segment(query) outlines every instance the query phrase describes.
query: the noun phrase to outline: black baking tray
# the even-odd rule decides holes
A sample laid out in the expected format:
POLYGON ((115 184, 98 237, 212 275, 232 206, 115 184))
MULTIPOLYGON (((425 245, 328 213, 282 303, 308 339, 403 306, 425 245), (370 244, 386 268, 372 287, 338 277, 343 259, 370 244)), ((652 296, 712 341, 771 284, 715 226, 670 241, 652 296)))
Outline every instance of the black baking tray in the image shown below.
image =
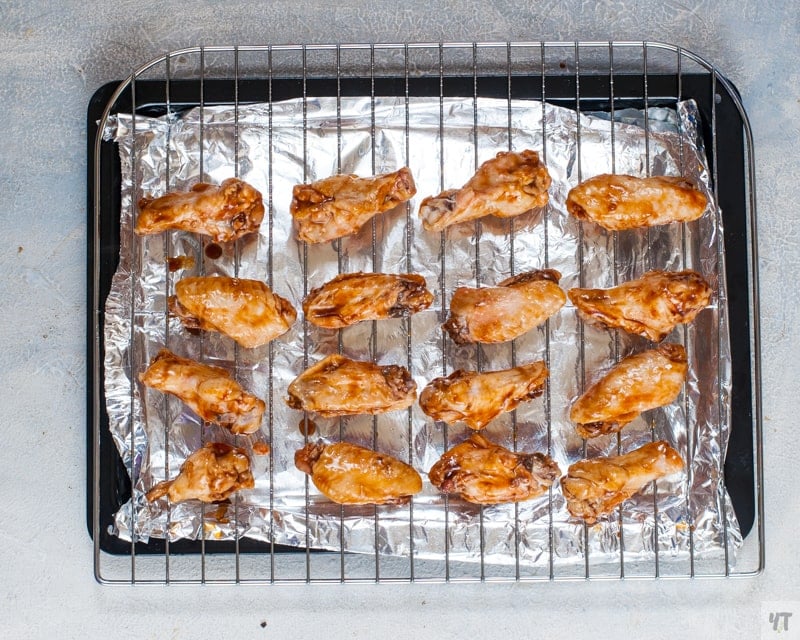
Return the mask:
MULTIPOLYGON (((643 108, 646 93, 648 106, 674 106, 679 91, 682 98, 694 98, 700 110, 702 135, 712 163, 716 162, 718 197, 723 216, 732 364, 731 431, 724 468, 725 482, 744 537, 752 530, 756 512, 754 455, 753 386, 751 360, 749 253, 746 160, 742 117, 737 107, 738 99, 709 74, 630 74, 614 74, 614 109, 643 108), (716 121, 717 139, 712 138, 712 112, 716 121)), ((109 83, 98 89, 89 102, 87 130, 88 164, 88 228, 100 231, 88 234, 87 357, 92 364, 94 341, 99 341, 100 365, 87 368, 87 524, 92 536, 94 511, 99 510, 100 549, 113 554, 131 554, 131 544, 109 533, 115 512, 131 497, 131 483, 108 428, 102 370, 104 306, 119 259, 121 173, 118 151, 113 141, 100 142, 99 157, 101 197, 98 210, 94 210, 95 144, 99 122, 119 83, 109 83), (99 437, 99 503, 94 505, 94 439, 99 437), (98 294, 99 305, 94 309, 94 293, 98 294), (95 379, 99 396, 95 398, 95 379)), ((405 96, 406 78, 353 78, 329 79, 274 78, 270 81, 253 79, 239 80, 204 79, 202 91, 205 106, 232 104, 236 94, 239 104, 261 102, 276 101, 305 96, 362 96, 405 96)), ((611 111, 610 75, 545 75, 548 103, 584 111, 611 111), (579 81, 580 103, 576 100, 576 86, 579 81)), ((508 76, 470 76, 408 78, 408 94, 417 96, 474 96, 508 98, 508 76)), ((155 116, 166 114, 167 83, 163 81, 136 80, 137 114, 155 116)), ((200 80, 172 80, 169 84, 169 103, 173 112, 199 106, 200 80)), ((533 75, 527 83, 515 75, 511 98, 541 100, 542 77, 533 75)), ((298 551, 293 547, 285 547, 243 538, 238 543, 239 552, 298 551)), ((200 553, 200 541, 181 540, 169 543, 169 553, 200 553)), ((130 113, 132 109, 130 85, 114 102, 110 113, 130 113)), ((136 542, 135 553, 165 553, 165 540, 153 539, 147 543, 136 542)), ((235 542, 205 540, 205 552, 235 552, 235 542)))

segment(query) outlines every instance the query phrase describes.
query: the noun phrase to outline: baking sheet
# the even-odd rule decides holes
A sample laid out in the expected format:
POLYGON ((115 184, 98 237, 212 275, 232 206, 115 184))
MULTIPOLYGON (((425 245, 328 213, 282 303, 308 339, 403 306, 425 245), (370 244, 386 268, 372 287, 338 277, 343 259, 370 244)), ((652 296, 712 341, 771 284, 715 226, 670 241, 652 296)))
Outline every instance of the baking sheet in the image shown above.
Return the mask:
MULTIPOLYGON (((229 539, 235 534, 291 545, 381 553, 433 558, 536 563, 554 547, 556 562, 579 563, 587 552, 596 558, 617 556, 621 542, 630 553, 687 554, 690 526, 695 553, 721 554, 725 530, 734 548, 741 542, 721 474, 729 427, 730 368, 719 211, 712 206, 699 222, 613 236, 567 217, 563 205, 568 189, 579 180, 601 172, 686 175, 710 194, 706 160, 696 134, 697 112, 692 102, 681 104, 679 113, 650 109, 646 144, 641 114, 620 114, 630 123, 611 124, 605 119, 534 102, 478 98, 409 98, 409 130, 403 98, 342 99, 340 120, 334 97, 282 103, 198 109, 165 118, 136 117, 135 131, 129 116, 119 115, 108 133, 119 143, 123 177, 120 263, 106 307, 106 395, 111 427, 126 466, 134 454, 138 476, 132 501, 117 512, 115 533, 124 539, 157 537, 229 539), (409 507, 338 507, 319 496, 292 465, 294 451, 305 441, 297 426, 303 416, 283 404, 286 384, 309 363, 338 349, 338 334, 301 325, 263 350, 235 350, 226 338, 185 334, 177 319, 165 324, 165 298, 180 273, 167 276, 166 255, 203 255, 198 239, 181 233, 138 239, 131 234, 132 205, 139 197, 187 187, 199 180, 202 148, 203 179, 217 183, 235 172, 271 197, 272 218, 259 235, 214 261, 197 259, 204 272, 265 278, 298 306, 304 292, 342 271, 415 271, 423 274, 438 297, 431 309, 411 318, 412 372, 421 390, 427 380, 460 367, 474 367, 478 356, 487 370, 511 365, 511 346, 473 347, 441 346, 442 303, 459 284, 493 284, 511 273, 546 266, 562 271, 562 286, 609 286, 654 268, 696 268, 716 287, 715 305, 673 338, 689 343, 690 373, 684 396, 628 426, 620 436, 589 441, 588 456, 631 450, 654 437, 668 439, 692 464, 686 475, 663 482, 624 504, 622 513, 589 529, 568 517, 559 491, 525 503, 479 509, 455 499, 445 500, 428 485, 409 507), (203 432, 197 419, 177 401, 130 385, 131 371, 140 372, 163 344, 182 354, 234 368, 241 382, 269 402, 271 421, 257 439, 270 440, 274 457, 254 456, 257 486, 223 509, 207 508, 202 528, 198 504, 148 505, 141 494, 166 475, 167 461, 173 477, 183 459, 206 439, 232 440, 231 436, 213 427, 203 432), (451 229, 443 237, 423 231, 414 213, 421 197, 466 182, 478 163, 509 147, 542 150, 554 181, 548 210, 526 214, 512 223, 492 219, 451 229), (292 185, 341 171, 368 174, 391 170, 409 163, 419 186, 411 208, 389 213, 339 245, 304 248, 293 239, 288 211, 292 185)), ((565 415, 580 389, 618 357, 644 346, 640 340, 582 325, 568 306, 547 324, 515 342, 517 363, 547 357, 552 374, 548 393, 488 426, 488 437, 521 450, 548 450, 563 469, 583 455, 583 446, 565 415)), ((319 436, 332 441, 341 437, 408 459, 424 473, 445 447, 465 437, 465 430, 433 424, 416 407, 412 412, 340 421, 315 419, 319 436)), ((370 323, 342 331, 344 354, 408 365, 406 320, 378 322, 374 342, 370 323)))

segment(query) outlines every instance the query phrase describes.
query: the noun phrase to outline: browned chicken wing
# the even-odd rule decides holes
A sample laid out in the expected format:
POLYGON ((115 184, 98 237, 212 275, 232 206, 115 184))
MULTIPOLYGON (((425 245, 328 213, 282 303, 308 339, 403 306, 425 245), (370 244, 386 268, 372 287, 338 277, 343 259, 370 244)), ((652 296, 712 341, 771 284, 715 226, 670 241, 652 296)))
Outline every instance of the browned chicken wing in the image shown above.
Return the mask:
POLYGON ((345 442, 333 444, 309 444, 295 453, 295 466, 311 476, 311 480, 318 490, 334 502, 342 504, 401 504, 406 502, 415 494, 422 490, 422 481, 418 472, 409 465, 391 456, 345 442))
POLYGON ((474 433, 467 440, 445 452, 430 470, 428 475, 431 483, 444 493, 458 493, 467 501, 478 504, 493 504, 524 501, 543 494, 560 475, 560 469, 550 457, 540 453, 515 453, 490 441, 481 434, 474 433))
POLYGON ((364 178, 353 175, 337 175, 308 184, 294 186, 290 211, 297 226, 298 239, 309 243, 322 243, 355 233, 374 216, 411 199, 416 194, 416 187, 411 173, 407 166, 395 172, 364 178))
POLYGON ((569 298, 584 319, 596 322, 610 328, 620 328, 631 334, 641 335, 655 342, 660 342, 679 324, 691 322, 710 302, 712 289, 702 276, 694 271, 687 270, 678 272, 650 271, 640 278, 609 289, 585 289, 575 288, 568 291, 569 298))
POLYGON ((562 274, 552 269, 522 273, 500 282, 497 286, 477 288, 459 287, 455 291, 450 304, 450 315, 443 327, 457 344, 476 343, 495 343, 509 341, 540 325, 563 306, 566 301, 566 294, 557 284, 562 274))
POLYGON ((581 220, 589 220, 609 230, 613 231, 690 221, 700 218, 707 207, 707 197, 682 177, 659 177, 641 178, 632 176, 603 174, 587 180, 570 190, 566 203, 568 212, 581 220))
POLYGON ((421 275, 409 274, 398 275, 377 273, 359 273, 339 275, 321 287, 312 290, 303 302, 303 309, 307 320, 315 325, 326 328, 341 328, 366 320, 396 317, 415 313, 429 307, 433 300, 433 296, 426 288, 426 281, 421 275))
POLYGON ((228 242, 258 230, 265 212, 261 193, 250 185, 236 178, 229 178, 217 186, 205 183, 198 183, 188 192, 173 192, 155 199, 143 198, 139 201, 139 214, 134 231, 140 235, 156 234, 166 230, 181 230, 209 236, 216 242, 228 242))
POLYGON ((141 382, 147 386, 176 396, 200 416, 203 420, 221 425, 235 434, 248 434, 258 430, 266 407, 264 401, 248 393, 233 379, 228 371, 219 367, 204 364, 178 356, 163 348, 152 361, 147 370, 139 376, 141 382))
POLYGON ((567 501, 567 508, 572 516, 583 518, 588 524, 592 524, 601 516, 609 513, 618 505, 639 491, 650 482, 681 471, 684 464, 679 454, 663 440, 646 445, 629 453, 614 457, 601 457, 582 460, 570 466, 567 474, 561 481, 562 491, 567 501))
POLYGON ((216 502, 224 500, 238 490, 253 488, 255 484, 250 465, 250 461, 244 450, 220 442, 211 442, 189 456, 181 466, 179 474, 174 480, 160 482, 146 494, 147 500, 151 502, 165 495, 174 503, 195 499, 205 502, 216 502))
POLYGON ((683 346, 676 344, 663 344, 657 348, 626 357, 595 383, 571 406, 570 419, 577 424, 577 431, 583 438, 593 438, 604 434, 617 432, 634 419, 643 411, 667 405, 674 401, 683 386, 688 368, 686 352, 683 346))
POLYGON ((177 282, 175 288, 176 295, 169 298, 170 313, 179 317, 186 328, 217 331, 227 335, 246 348, 254 348, 265 344, 289 330, 296 319, 296 312, 289 301, 273 293, 267 285, 261 281, 215 276, 211 277, 188 277, 177 282))
POLYGON ((547 204, 551 178, 535 151, 525 150, 521 152, 501 152, 494 158, 483 163, 472 178, 460 189, 447 190, 438 195, 425 198, 421 204, 419 214, 425 228, 430 231, 440 231, 450 225, 490 215, 504 218, 513 217, 535 208, 542 207, 547 204))
POLYGON ((407 369, 397 365, 380 365, 370 362, 356 361, 334 353, 308 368, 289 385, 287 403, 291 408, 313 412, 323 417, 381 413, 407 408, 416 400, 416 384, 407 369))
POLYGON ((434 379, 424 388, 420 395, 419 403, 424 413, 433 418, 451 424, 462 421, 471 429, 480 430, 500 414, 513 410, 522 402, 536 397, 542 394, 548 373, 543 360, 505 370, 481 373, 470 371, 457 370, 449 376, 434 379))

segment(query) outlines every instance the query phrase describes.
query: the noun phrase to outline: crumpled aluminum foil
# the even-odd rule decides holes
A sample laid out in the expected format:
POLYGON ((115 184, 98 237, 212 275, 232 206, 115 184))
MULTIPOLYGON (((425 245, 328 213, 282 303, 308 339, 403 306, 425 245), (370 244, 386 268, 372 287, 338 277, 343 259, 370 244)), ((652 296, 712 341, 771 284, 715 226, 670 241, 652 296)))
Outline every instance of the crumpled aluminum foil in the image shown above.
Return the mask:
MULTIPOLYGON (((118 114, 104 132, 119 145, 122 175, 120 263, 105 310, 105 387, 111 430, 126 467, 134 466, 134 496, 116 513, 114 533, 125 540, 155 537, 229 539, 237 535, 294 546, 442 560, 537 566, 618 563, 622 548, 627 559, 651 563, 656 545, 661 559, 727 555, 741 545, 741 535, 723 483, 722 470, 730 422, 730 358, 720 210, 715 205, 694 102, 682 102, 676 110, 618 111, 612 124, 606 114, 582 114, 540 102, 458 98, 377 98, 334 99, 311 98, 266 104, 198 108, 159 118, 118 114), (304 444, 302 413, 289 409, 283 401, 288 383, 307 365, 341 348, 347 356, 408 366, 420 389, 432 378, 462 368, 496 369, 547 357, 551 374, 546 394, 491 422, 485 435, 512 449, 549 452, 563 470, 582 457, 623 453, 654 439, 667 439, 689 463, 685 473, 661 480, 624 503, 612 516, 588 528, 569 516, 557 484, 549 494, 523 503, 480 508, 439 494, 428 482, 410 506, 339 507, 320 495, 293 463, 294 452, 304 444), (713 305, 668 339, 687 344, 691 369, 680 399, 633 421, 618 436, 606 436, 583 443, 568 418, 568 407, 583 389, 619 358, 647 346, 642 339, 582 324, 570 304, 539 328, 509 344, 460 347, 442 339, 443 308, 456 286, 495 283, 514 273, 547 266, 562 272, 561 287, 614 285, 655 268, 698 270, 714 285, 713 305), (437 296, 432 308, 411 317, 357 325, 337 332, 304 325, 302 315, 290 332, 261 349, 239 349, 218 333, 190 334, 166 312, 166 300, 180 276, 217 273, 265 280, 299 309, 305 293, 341 271, 420 272, 437 296), (269 215, 259 233, 212 260, 203 251, 208 241, 180 232, 138 238, 131 232, 138 198, 188 188, 200 180, 217 183, 236 174, 263 192, 269 215), (509 221, 491 218, 450 228, 445 234, 424 232, 416 213, 422 197, 466 183, 478 164, 507 148, 539 150, 553 179, 549 207, 509 221), (699 222, 613 234, 567 215, 564 204, 568 190, 582 179, 610 171, 640 175, 684 175, 705 191, 711 204, 699 222), (419 192, 410 205, 379 216, 354 236, 324 245, 305 247, 295 240, 289 210, 292 186, 342 172, 371 175, 405 166, 411 167, 419 192), (269 407, 260 433, 238 437, 203 423, 178 400, 144 388, 136 377, 164 345, 182 355, 230 368, 244 387, 265 399, 269 407), (174 477, 185 457, 209 440, 233 442, 251 452, 257 485, 223 505, 147 503, 143 493, 163 479, 174 477), (167 257, 193 255, 195 268, 170 273, 167 257), (269 442, 270 456, 253 454, 255 442, 269 442)), ((312 418, 317 430, 309 439, 346 440, 387 452, 426 472, 446 448, 468 436, 466 427, 434 424, 415 406, 409 411, 336 419, 312 418)))

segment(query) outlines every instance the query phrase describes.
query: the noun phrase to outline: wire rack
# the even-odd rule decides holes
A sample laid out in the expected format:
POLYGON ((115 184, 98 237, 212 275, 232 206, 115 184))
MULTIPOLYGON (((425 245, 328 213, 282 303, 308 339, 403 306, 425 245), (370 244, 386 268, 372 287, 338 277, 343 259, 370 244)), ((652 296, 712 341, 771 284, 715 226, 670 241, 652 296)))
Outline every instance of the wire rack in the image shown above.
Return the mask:
MULTIPOLYGON (((491 42, 201 47, 170 52, 140 67, 126 80, 99 91, 90 110, 89 166, 90 221, 94 229, 90 258, 89 340, 91 407, 89 419, 89 526, 94 542, 95 576, 101 583, 240 583, 506 581, 614 578, 720 577, 754 575, 764 567, 757 269, 753 148, 748 120, 736 90, 714 66, 693 53, 668 44, 649 42, 491 42), (373 555, 311 550, 310 545, 291 550, 272 543, 257 543, 237 534, 231 543, 208 540, 117 540, 108 531, 111 508, 126 498, 135 469, 132 458, 127 468, 119 459, 109 436, 104 404, 102 315, 119 245, 119 207, 112 146, 100 134, 115 113, 163 113, 195 105, 232 104, 237 113, 234 171, 239 176, 238 108, 244 103, 271 103, 291 96, 303 99, 303 157, 307 156, 306 104, 319 90, 333 96, 358 95, 371 97, 373 109, 371 139, 375 140, 374 98, 383 94, 405 97, 406 161, 409 155, 409 97, 418 91, 443 101, 452 91, 464 96, 464 86, 474 101, 475 166, 478 162, 478 97, 486 95, 508 99, 510 150, 511 100, 529 99, 567 106, 578 111, 606 111, 614 122, 615 111, 625 108, 673 107, 687 97, 700 103, 715 195, 725 216, 726 273, 730 288, 730 313, 734 349, 733 412, 736 417, 730 445, 743 469, 720 468, 718 473, 727 475, 737 514, 748 534, 734 564, 725 530, 724 559, 710 563, 695 554, 690 531, 688 559, 680 565, 662 563, 657 537, 648 556, 626 557, 624 541, 620 541, 618 562, 611 566, 594 566, 588 552, 580 565, 564 569, 555 560, 555 542, 551 532, 549 548, 537 571, 527 571, 518 561, 498 569, 484 562, 482 544, 479 562, 465 565, 451 561, 446 540, 441 561, 419 560, 414 555, 414 502, 408 508, 410 553, 404 559, 380 554, 376 508, 373 555)), ((439 291, 442 300, 449 299, 443 237, 439 291)), ((510 223, 509 271, 516 273, 513 219, 510 223)), ((577 176, 582 176, 580 119, 577 128, 577 176)), ((475 243, 475 280, 482 281, 479 243, 475 243)), ((439 187, 446 189, 444 155, 440 153, 439 187)), ((266 282, 273 285, 273 256, 270 244, 266 282)), ((405 324, 409 367, 411 362, 411 324, 405 324)), ((550 387, 546 385, 544 403, 549 429, 550 387)), ((439 119, 440 140, 447 134, 443 107, 439 119)), ((550 364, 550 344, 545 326, 544 360, 550 364)), ((405 212, 406 230, 413 224, 414 213, 408 205, 405 212)), ((374 322, 369 350, 374 358, 377 350, 374 322)), ((305 366, 308 362, 308 324, 304 324, 305 366)), ((692 440, 683 451, 691 471, 692 440)), ((586 385, 586 365, 578 372, 581 389, 586 385)), ((272 192, 264 198, 268 213, 273 211, 272 192)), ((372 266, 377 266, 373 219, 372 266)), ((308 247, 302 248, 303 269, 307 271, 308 247)), ((273 427, 270 413, 266 439, 272 441, 273 427)), ((409 410, 408 425, 410 460, 412 417, 409 410)), ((405 235, 409 256, 413 239, 410 231, 405 235)), ((517 360, 514 343, 509 346, 512 365, 517 360)), ((483 367, 481 349, 476 350, 477 368, 483 367)), ((174 253, 167 237, 163 253, 174 253)), ((340 273, 344 262, 340 248, 337 258, 340 273)), ((579 323, 579 345, 583 344, 583 323, 579 323)), ((645 115, 646 141, 649 146, 649 123, 645 115)), ((682 265, 687 265, 685 232, 682 265)), ((442 375, 449 373, 444 355, 442 375)), ((548 148, 540 150, 546 165, 548 148)), ((202 273, 204 251, 198 253, 202 273)), ((682 343, 692 348, 684 332, 682 343)), ((546 239, 544 267, 548 266, 546 239)), ((653 511, 658 508, 654 490, 653 511)))

